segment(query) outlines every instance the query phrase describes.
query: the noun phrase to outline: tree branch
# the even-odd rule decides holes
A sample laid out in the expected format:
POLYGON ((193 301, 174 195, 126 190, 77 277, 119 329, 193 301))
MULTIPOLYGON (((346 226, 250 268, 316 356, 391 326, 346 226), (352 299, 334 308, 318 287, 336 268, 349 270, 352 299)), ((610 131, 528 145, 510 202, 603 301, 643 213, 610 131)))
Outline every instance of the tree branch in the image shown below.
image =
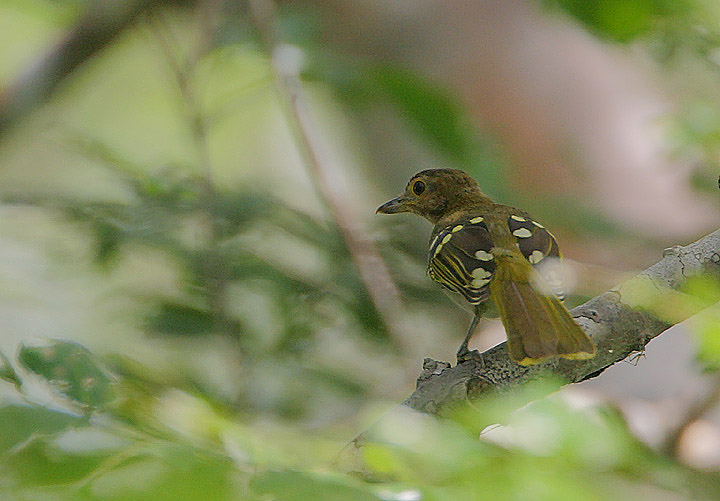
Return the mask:
POLYGON ((344 187, 344 175, 333 160, 322 132, 317 125, 302 83, 300 74, 302 55, 297 48, 283 43, 278 37, 275 16, 275 5, 273 0, 253 0, 249 2, 251 18, 263 45, 270 58, 278 95, 287 113, 288 123, 295 137, 300 153, 304 155, 305 165, 316 188, 343 237, 347 249, 375 308, 382 320, 393 342, 399 350, 407 351, 414 345, 413 336, 404 328, 402 320, 402 307, 399 291, 390 273, 387 265, 370 238, 362 220, 350 200, 349 193, 344 187))
POLYGON ((156 0, 129 0, 124 2, 108 1, 99 1, 91 2, 86 12, 72 29, 47 53, 21 75, 11 84, 0 90, 0 137, 12 127, 49 99, 63 80, 74 72, 78 67, 111 44, 114 39, 135 23, 142 13, 157 5, 180 4, 179 0, 171 2, 156 0))
POLYGON ((410 409, 432 415, 446 416, 449 410, 466 404, 481 405, 482 397, 516 389, 534 381, 552 379, 560 380, 562 384, 576 383, 597 376, 613 364, 624 359, 631 353, 643 350, 645 345, 670 327, 720 300, 720 289, 715 291, 716 296, 702 301, 681 292, 691 278, 704 275, 720 275, 720 229, 685 247, 677 246, 666 250, 662 260, 619 286, 573 309, 571 313, 580 326, 590 335, 597 347, 597 355, 590 360, 575 361, 560 359, 547 363, 526 367, 517 364, 510 359, 504 342, 482 353, 478 359, 469 360, 455 366, 430 359, 425 360, 423 371, 417 381, 417 389, 406 400, 375 425, 355 439, 343 453, 343 462, 350 461, 356 465, 359 451, 385 420, 394 418, 410 409))

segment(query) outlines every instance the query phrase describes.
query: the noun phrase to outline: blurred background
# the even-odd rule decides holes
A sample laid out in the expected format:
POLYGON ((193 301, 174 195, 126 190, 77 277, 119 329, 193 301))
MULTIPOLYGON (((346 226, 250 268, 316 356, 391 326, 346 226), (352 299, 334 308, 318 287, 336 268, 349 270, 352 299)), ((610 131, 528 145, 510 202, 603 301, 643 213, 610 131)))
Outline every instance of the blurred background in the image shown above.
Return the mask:
MULTIPOLYGON (((307 1, 0 0, 0 378, 0 488, 19 499, 473 499, 490 493, 498 499, 600 499, 620 495, 674 499, 720 495, 720 432, 717 311, 673 327, 635 357, 505 419, 507 427, 479 441, 448 424, 412 423, 416 435, 396 434, 365 459, 387 481, 376 484, 342 473, 331 460, 343 445, 412 392, 424 357, 451 361, 471 318, 424 275, 430 224, 414 216, 376 217, 374 208, 403 190, 410 175, 425 168, 464 168, 497 201, 524 208, 556 234, 574 275, 570 308, 598 295, 660 259, 664 248, 690 243, 720 226, 720 5, 711 0, 307 1)), ((505 340, 500 322, 486 321, 473 346, 482 350, 505 340)))

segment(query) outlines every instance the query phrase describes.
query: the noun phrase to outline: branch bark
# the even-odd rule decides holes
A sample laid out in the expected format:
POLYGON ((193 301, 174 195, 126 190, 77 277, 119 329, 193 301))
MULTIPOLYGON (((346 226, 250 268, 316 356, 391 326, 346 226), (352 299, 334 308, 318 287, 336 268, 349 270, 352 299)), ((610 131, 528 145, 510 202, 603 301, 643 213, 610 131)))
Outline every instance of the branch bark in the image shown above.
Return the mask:
POLYGON ((716 288, 714 297, 701 301, 681 292, 691 278, 705 275, 720 276, 720 229, 685 247, 678 246, 665 250, 662 260, 615 288, 573 309, 571 313, 580 326, 590 335, 597 347, 597 356, 589 360, 575 361, 560 359, 542 364, 526 367, 514 363, 509 356, 504 342, 481 354, 478 360, 472 359, 452 367, 449 363, 426 359, 415 391, 399 406, 355 439, 342 454, 342 461, 357 466, 363 444, 371 440, 374 430, 381 428, 383 423, 411 410, 438 416, 447 415, 449 410, 465 405, 482 405, 482 399, 488 395, 511 391, 534 381, 554 378, 564 384, 576 383, 597 376, 613 364, 624 359, 633 352, 642 351, 647 343, 672 326, 720 300, 720 288, 716 288))

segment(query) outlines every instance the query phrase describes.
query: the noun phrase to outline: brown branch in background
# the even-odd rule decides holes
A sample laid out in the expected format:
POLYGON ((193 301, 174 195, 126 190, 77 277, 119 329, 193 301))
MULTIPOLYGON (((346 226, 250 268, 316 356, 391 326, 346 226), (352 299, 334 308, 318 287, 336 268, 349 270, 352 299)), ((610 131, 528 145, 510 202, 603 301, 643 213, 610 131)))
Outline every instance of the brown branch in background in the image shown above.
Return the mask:
POLYGON ((341 232, 347 248, 374 305, 396 345, 404 351, 412 346, 412 339, 401 324, 402 310, 399 291, 390 275, 388 267, 377 250, 356 210, 337 181, 343 178, 343 174, 330 158, 326 143, 313 118, 299 73, 302 55, 292 47, 284 44, 276 37, 275 8, 272 0, 250 0, 251 17, 265 49, 270 56, 278 93, 284 104, 301 151, 305 156, 308 171, 331 215, 341 232))
MULTIPOLYGON (((509 357, 505 342, 482 353, 477 359, 469 360, 455 366, 430 359, 426 360, 415 391, 399 406, 390 412, 378 423, 355 439, 343 452, 342 462, 352 468, 362 468, 362 447, 373 440, 385 422, 393 422, 396 417, 412 411, 441 416, 447 415, 453 410, 463 406, 478 407, 486 396, 515 390, 535 381, 560 381, 564 384, 576 383, 599 375, 606 369, 634 352, 642 351, 647 343, 675 324, 680 322, 720 300, 720 291, 714 297, 701 300, 682 293, 682 289, 692 277, 707 275, 717 277, 720 273, 720 229, 685 247, 679 246, 667 249, 662 260, 628 281, 572 310, 571 314, 582 328, 590 335, 597 348, 597 355, 589 360, 575 361, 561 359, 526 367, 513 362, 509 357)), ((713 402, 713 394, 690 415, 688 420, 702 414, 713 402)))
POLYGON ((0 137, 7 133, 8 129, 46 102, 52 95, 64 78, 70 75, 83 63, 104 49, 120 34, 134 23, 144 11, 156 4, 168 5, 179 1, 172 2, 156 0, 129 0, 120 2, 112 0, 96 0, 89 3, 88 10, 71 30, 46 54, 30 67, 10 85, 0 90, 0 137))
POLYGON ((690 407, 679 423, 667 436, 662 446, 662 450, 667 454, 674 457, 679 457, 682 438, 687 430, 696 422, 701 419, 709 412, 713 410, 720 402, 720 375, 715 375, 712 385, 707 394, 700 400, 690 407))

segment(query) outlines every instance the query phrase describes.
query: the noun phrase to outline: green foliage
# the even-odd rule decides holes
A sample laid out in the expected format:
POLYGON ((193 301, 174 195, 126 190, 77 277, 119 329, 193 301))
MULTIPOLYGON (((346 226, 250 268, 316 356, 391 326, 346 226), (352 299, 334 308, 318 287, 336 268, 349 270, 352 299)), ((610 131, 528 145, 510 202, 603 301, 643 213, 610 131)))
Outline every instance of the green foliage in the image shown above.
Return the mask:
MULTIPOLYGON (((316 388, 352 401, 365 394, 364 384, 350 384, 346 372, 331 361, 314 360, 320 330, 345 316, 355 328, 348 335, 377 344, 377 349, 387 350, 387 330, 358 275, 338 228, 291 207, 276 197, 261 191, 228 190, 208 186, 205 179, 192 174, 191 167, 166 167, 157 171, 136 165, 101 141, 84 138, 76 139, 81 151, 105 167, 124 194, 120 201, 90 201, 52 195, 11 195, 6 200, 14 204, 39 207, 59 214, 91 234, 95 260, 102 274, 111 274, 132 251, 153 251, 163 265, 172 267, 180 279, 173 293, 145 294, 137 298, 143 320, 136 324, 150 335, 180 339, 229 338, 244 366, 262 375, 271 372, 270 380, 282 376, 301 383, 302 388, 316 388), (258 322, 257 297, 262 297, 278 325, 277 335, 267 336, 267 325, 258 322), (321 262, 321 276, 306 272, 301 263, 304 257, 321 262), (296 250, 297 262, 273 251, 279 246, 296 250), (284 360, 282 370, 269 368, 279 360, 284 360), (269 235, 268 243, 258 242, 257 235, 269 235)), ((314 411, 313 391, 283 388, 271 403, 254 399, 257 381, 242 380, 235 405, 298 419, 314 411)), ((23 363, 46 376, 74 367, 41 366, 43 350, 23 351, 23 363)), ((88 388, 86 407, 93 408, 104 403, 101 387, 88 388)), ((84 387, 58 377, 57 383, 76 396, 84 387)), ((435 297, 419 294, 420 301, 433 302, 435 297)), ((185 384, 204 386, 199 380, 185 384)))
POLYGON ((720 293, 720 285, 715 277, 708 276, 706 277, 697 277, 689 282, 686 289, 689 294, 702 304, 706 309, 691 320, 697 348, 696 356, 700 365, 705 371, 716 372, 720 369, 720 306, 716 300, 720 293))
POLYGON ((21 346, 18 357, 21 364, 30 371, 44 378, 55 386, 60 392, 85 408, 92 410, 105 406, 115 398, 111 378, 107 373, 93 358, 86 348, 74 342, 59 341, 55 340, 46 345, 38 346, 21 346))
POLYGON ((276 499, 299 500, 315 499, 321 501, 368 501, 386 499, 377 495, 373 487, 336 474, 332 475, 293 471, 267 471, 254 476, 250 485, 251 489, 259 495, 266 495, 276 499))
MULTIPOLYGON (((443 421, 412 414, 384 423, 362 451, 362 471, 347 475, 336 454, 362 427, 373 398, 398 400, 404 391, 398 369, 407 349, 391 339, 356 270, 338 227, 318 211, 274 193, 276 176, 238 183, 228 172, 268 172, 293 161, 287 151, 298 147, 278 138, 286 132, 271 90, 271 69, 242 3, 230 2, 211 36, 204 33, 215 15, 193 20, 191 10, 167 15, 172 30, 191 32, 203 41, 185 55, 189 38, 180 37, 179 66, 198 103, 175 103, 178 91, 131 101, 121 88, 132 123, 119 123, 121 113, 102 102, 109 95, 95 92, 103 83, 92 70, 114 82, 140 81, 151 87, 159 63, 151 26, 102 54, 66 89, 55 116, 63 131, 63 147, 78 155, 65 163, 87 163, 71 184, 83 187, 88 173, 98 174, 112 187, 91 196, 73 196, 61 191, 2 193, 4 204, 63 217, 52 219, 68 239, 90 236, 96 279, 108 282, 109 295, 131 297, 142 314, 132 321, 149 337, 127 351, 160 351, 155 361, 143 365, 120 352, 100 357, 76 342, 52 340, 41 346, 22 344, 15 361, 0 353, 0 498, 55 499, 247 499, 268 500, 624 499, 674 496, 716 500, 720 495, 718 475, 692 470, 650 449, 636 439, 617 410, 606 406, 578 409, 553 396, 515 411, 548 390, 505 394, 443 421), (169 270, 173 278, 149 293, 119 291, 111 285, 132 258, 169 270), (144 128, 167 103, 181 131, 169 147, 178 154, 171 161, 160 153, 168 124, 144 128), (221 338, 235 371, 218 371, 218 361, 197 348, 221 338), (211 173, 187 151, 207 150, 211 173), (185 347, 181 357, 173 359, 156 346, 185 347), (265 157, 250 146, 271 142, 265 157), (84 102, 72 93, 104 97, 84 102), (137 60, 150 59, 150 67, 134 66, 137 60)), ((482 179, 485 191, 501 199, 515 197, 505 177, 506 162, 488 131, 479 130, 456 95, 407 69, 369 56, 364 61, 321 46, 322 13, 315 9, 283 4, 279 10, 279 37, 302 48, 308 63, 302 75, 323 104, 346 113, 349 121, 367 110, 389 110, 400 126, 398 133, 428 150, 432 161, 469 171, 482 179)), ((602 39, 623 43, 647 40, 663 62, 687 50, 711 63, 719 37, 694 1, 562 0, 544 2, 564 11, 602 39)), ((423 322, 423 315, 447 319, 447 303, 424 275, 425 243, 413 226, 397 221, 382 222, 387 241, 379 242, 405 300, 423 322)), ((677 153, 699 156, 698 181, 715 185, 720 122, 709 97, 680 113, 676 131, 677 153)), ((607 218, 559 195, 550 201, 536 197, 526 205, 542 204, 547 214, 571 227, 590 226, 604 236, 617 230, 607 218)), ((703 369, 717 370, 720 358, 720 320, 714 308, 697 319, 698 358, 703 369)), ((6 5, 58 25, 68 25, 86 3, 13 0, 6 5)), ((669 296, 653 306, 671 319, 677 309, 706 307, 708 297, 718 297, 715 282, 694 284, 686 294, 669 296)), ((44 136, 30 125, 26 146, 41 144, 41 159, 58 171, 44 136)), ((117 331, 98 324, 97 346, 117 331)), ((378 187, 387 181, 385 174, 373 180, 378 187)))
POLYGON ((21 380, 15 371, 7 357, 0 351, 0 379, 12 383, 17 386, 21 385, 21 380))
POLYGON ((675 154, 681 158, 688 158, 693 164, 692 186, 696 191, 710 195, 711 199, 717 200, 717 174, 720 167, 720 126, 720 110, 710 101, 704 99, 694 101, 686 105, 673 117, 669 125, 668 130, 675 154))
MULTIPOLYGON (((0 484, 5 494, 22 499, 195 499, 377 500, 511 499, 529 496, 539 500, 598 500, 613 497, 639 497, 670 492, 695 498, 708 498, 720 492, 720 479, 686 469, 652 451, 635 439, 619 414, 610 408, 573 409, 558 398, 544 399, 511 413, 513 407, 547 390, 530 387, 526 393, 487 399, 479 409, 468 409, 451 420, 442 421, 407 410, 381 422, 362 448, 363 475, 344 474, 335 461, 343 442, 329 441, 297 428, 266 423, 245 424, 238 418, 229 419, 201 397, 173 390, 157 395, 145 394, 146 405, 136 407, 133 420, 116 405, 95 408, 96 413, 90 420, 58 408, 32 403, 23 386, 18 395, 27 402, 0 404, 0 484), (474 429, 480 422, 505 424, 488 428, 479 440, 474 429)), ((74 343, 50 341, 55 356, 43 356, 33 351, 33 357, 54 361, 61 351, 76 362, 81 358, 92 373, 101 365, 94 355, 74 343)), ((86 394, 65 391, 49 365, 41 363, 38 372, 50 389, 79 406, 87 405, 86 394)), ((139 398, 132 390, 134 375, 113 373, 119 401, 139 398)))
POLYGON ((588 1, 578 0, 544 0, 546 4, 559 8, 580 22, 591 32, 596 35, 609 40, 622 43, 628 43, 653 32, 661 22, 685 15, 693 10, 693 0, 592 0, 588 1))

